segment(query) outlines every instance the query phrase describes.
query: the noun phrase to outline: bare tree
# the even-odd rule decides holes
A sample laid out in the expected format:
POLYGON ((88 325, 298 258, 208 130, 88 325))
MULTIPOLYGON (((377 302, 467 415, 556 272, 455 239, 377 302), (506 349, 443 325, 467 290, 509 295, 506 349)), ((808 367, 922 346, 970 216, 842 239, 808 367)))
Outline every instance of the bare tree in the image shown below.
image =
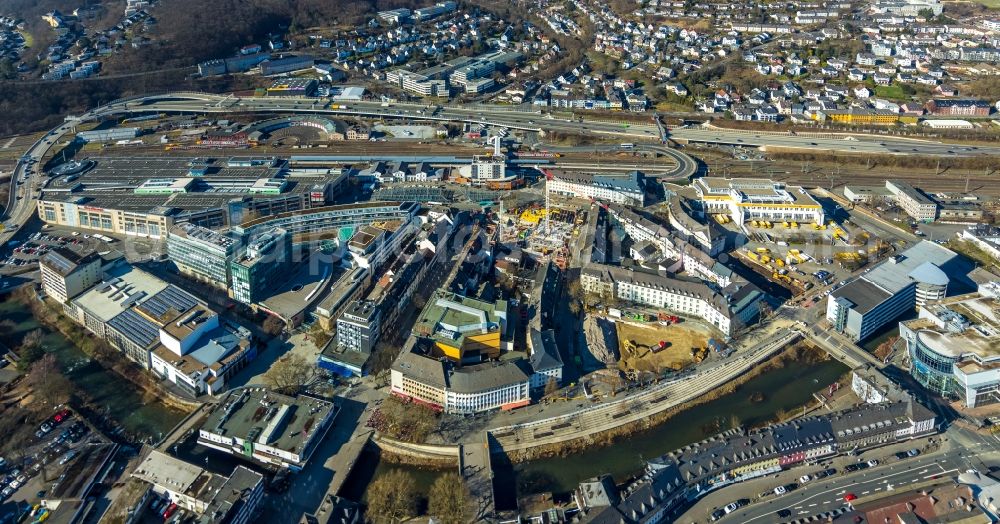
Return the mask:
POLYGON ((417 500, 415 488, 415 482, 411 475, 401 470, 391 470, 377 478, 370 484, 367 493, 368 504, 367 509, 367 520, 372 523, 385 523, 394 524, 400 522, 415 513, 417 500))
POLYGON ((466 524, 469 520, 469 505, 470 495, 468 489, 460 475, 455 472, 447 472, 437 478, 432 485, 429 493, 428 512, 439 522, 443 524, 466 524))
POLYGON ((549 396, 557 391, 559 387, 557 380, 553 377, 549 377, 545 385, 544 392, 544 396, 548 397, 549 396))
POLYGON ((262 324, 262 329, 271 336, 277 336, 284 330, 284 322, 279 318, 269 314, 262 324))
POLYGON ((45 407, 53 407, 67 402, 71 397, 74 389, 73 385, 62 373, 61 368, 54 355, 50 353, 45 355, 32 365, 26 377, 26 382, 33 392, 37 400, 45 407))
POLYGON ((311 381, 315 374, 315 365, 299 354, 286 354, 275 362, 263 376, 264 382, 270 387, 280 392, 288 394, 294 394, 311 381))
POLYGON ((39 328, 26 334, 21 343, 18 349, 18 355, 20 359, 18 363, 19 367, 23 370, 28 370, 32 364, 36 362, 44 356, 44 350, 41 344, 43 333, 39 328))

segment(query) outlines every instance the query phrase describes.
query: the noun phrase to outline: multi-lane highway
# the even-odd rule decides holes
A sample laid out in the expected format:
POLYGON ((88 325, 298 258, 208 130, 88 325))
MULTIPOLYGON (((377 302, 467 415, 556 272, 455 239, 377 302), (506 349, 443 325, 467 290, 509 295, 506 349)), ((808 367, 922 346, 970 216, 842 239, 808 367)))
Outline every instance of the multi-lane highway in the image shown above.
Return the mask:
POLYGON ((11 189, 8 202, 2 217, 4 221, 4 228, 0 235, 0 248, 5 247, 8 242, 13 239, 17 232, 31 217, 35 210, 35 199, 38 189, 43 186, 42 160, 52 146, 68 132, 73 128, 70 124, 64 123, 51 131, 33 144, 16 164, 11 180, 11 189))
POLYGON ((215 95, 159 95, 145 99, 131 101, 113 108, 118 112, 219 113, 248 112, 267 113, 335 114, 363 116, 375 118, 459 122, 507 127, 513 129, 540 132, 567 132, 616 136, 626 139, 640 139, 657 140, 661 138, 657 125, 651 117, 646 123, 556 118, 537 112, 485 107, 439 106, 406 103, 350 102, 343 104, 333 104, 321 99, 290 97, 237 98, 215 95))
POLYGON ((670 138, 681 143, 696 144, 708 144, 769 149, 797 149, 814 151, 864 154, 924 155, 925 156, 961 156, 1000 155, 1000 146, 971 146, 945 143, 928 140, 862 134, 826 135, 790 134, 786 133, 723 129, 701 126, 686 126, 669 129, 670 138))
MULTIPOLYGON (((642 147, 656 147, 651 144, 664 140, 665 131, 674 139, 682 142, 733 145, 768 148, 773 147, 844 152, 939 155, 1000 155, 1000 147, 965 146, 867 135, 853 135, 848 139, 836 137, 814 137, 775 133, 748 132, 697 127, 684 127, 667 130, 652 118, 646 123, 613 119, 560 118, 550 114, 511 107, 428 105, 406 103, 352 102, 333 104, 321 99, 289 97, 242 98, 233 96, 190 92, 176 92, 117 101, 94 109, 73 119, 79 122, 110 116, 156 113, 225 114, 236 112, 258 113, 351 115, 385 119, 460 122, 478 125, 497 126, 546 134, 556 132, 591 134, 648 144, 642 147)), ((12 192, 5 218, 6 231, 0 237, 5 244, 34 211, 34 188, 41 181, 33 180, 12 192)), ((69 124, 63 124, 33 146, 25 157, 35 159, 37 163, 19 162, 15 171, 15 181, 27 170, 38 171, 40 161, 55 142, 71 129, 69 124)), ((698 166, 690 157, 672 149, 656 148, 677 160, 678 169, 669 176, 691 176, 698 166)))
MULTIPOLYGON (((71 124, 111 116, 153 113, 181 113, 202 114, 244 112, 257 113, 350 115, 389 119, 458 122, 480 125, 497 126, 536 132, 542 135, 548 132, 580 133, 619 137, 624 141, 641 140, 659 142, 661 131, 651 117, 646 124, 633 122, 558 118, 535 112, 486 107, 436 106, 404 103, 352 102, 345 104, 332 104, 324 100, 309 98, 247 98, 191 92, 178 92, 116 101, 71 118, 32 146, 15 169, 14 180, 20 179, 26 171, 32 171, 31 180, 13 191, 4 217, 6 228, 0 239, 5 245, 34 212, 36 191, 41 182, 40 163, 50 148, 72 128, 71 124)), ((672 177, 689 176, 696 170, 696 163, 688 156, 673 149, 649 145, 676 160, 677 168, 663 175, 672 177)))

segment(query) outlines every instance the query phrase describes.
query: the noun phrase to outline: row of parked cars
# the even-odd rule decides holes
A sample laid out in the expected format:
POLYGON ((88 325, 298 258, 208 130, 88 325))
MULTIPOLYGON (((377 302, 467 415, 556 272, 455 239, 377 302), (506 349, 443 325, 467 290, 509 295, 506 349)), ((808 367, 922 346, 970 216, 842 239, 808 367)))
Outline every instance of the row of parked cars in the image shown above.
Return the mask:
MULTIPOLYGON (((838 471, 834 468, 829 468, 810 474, 801 475, 798 483, 791 483, 777 487, 770 491, 766 491, 760 494, 761 499, 772 494, 780 496, 796 489, 801 485, 808 483, 814 480, 821 479, 834 475, 838 471)), ((751 503, 749 499, 740 499, 714 511, 711 515, 711 520, 715 521, 751 503)), ((880 461, 874 459, 847 465, 843 468, 845 472, 850 473, 878 466, 880 461)), ((914 448, 907 451, 902 451, 895 453, 895 457, 900 460, 918 456, 920 453, 919 449, 914 448)), ((777 517, 784 518, 791 516, 791 510, 783 509, 776 512, 777 517)), ((852 493, 847 493, 844 497, 844 502, 849 502, 858 498, 852 493)))
MULTIPOLYGON (((90 430, 82 421, 77 421, 64 429, 59 436, 47 442, 43 448, 31 455, 24 458, 20 467, 15 467, 0 479, 0 500, 5 500, 12 495, 19 489, 31 478, 39 472, 44 464, 56 462, 62 467, 77 457, 77 451, 68 448, 68 441, 77 442, 90 430)), ((37 438, 44 439, 58 427, 72 417, 72 412, 67 409, 63 409, 41 424, 35 434, 37 438)), ((37 496, 42 497, 45 492, 39 492, 37 496)))
POLYGON ((151 503, 150 508, 153 513, 160 516, 165 520, 169 519, 173 516, 178 513, 179 508, 177 504, 173 502, 171 502, 169 498, 157 498, 151 503))

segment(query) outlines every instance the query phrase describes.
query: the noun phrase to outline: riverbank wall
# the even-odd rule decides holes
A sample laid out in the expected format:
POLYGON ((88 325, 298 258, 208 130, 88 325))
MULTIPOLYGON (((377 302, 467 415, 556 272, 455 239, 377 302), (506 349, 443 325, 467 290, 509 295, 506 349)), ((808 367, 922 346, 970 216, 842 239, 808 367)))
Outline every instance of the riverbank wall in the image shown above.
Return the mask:
POLYGON ((460 446, 456 445, 440 445, 405 442, 375 433, 370 440, 370 445, 377 449, 381 459, 389 463, 440 469, 459 468, 460 446))
POLYGON ((632 397, 604 406, 587 414, 588 420, 581 420, 580 415, 572 414, 524 428, 498 428, 490 432, 491 453, 504 455, 512 464, 545 458, 565 456, 591 449, 610 445, 626 437, 655 427, 680 413, 734 392, 742 385, 767 371, 805 360, 822 360, 829 357, 819 349, 807 345, 794 343, 801 338, 797 335, 760 347, 755 359, 750 359, 727 374, 726 380, 680 391, 674 391, 668 399, 661 398, 648 401, 642 406, 632 397), (568 429, 561 435, 552 435, 552 428, 561 427, 568 429), (617 419, 623 419, 620 424, 613 421, 617 419), (542 431, 540 439, 536 431, 542 431))
POLYGON ((142 376, 137 373, 147 373, 139 369, 136 373, 122 373, 120 367, 139 366, 126 359, 116 350, 110 350, 109 355, 95 354, 88 351, 77 342, 93 335, 91 333, 63 313, 55 303, 33 296, 16 296, 14 300, 19 300, 29 308, 38 323, 49 329, 60 333, 84 353, 107 370, 128 381, 145 394, 153 396, 163 405, 182 412, 189 413, 201 407, 202 403, 181 397, 149 376, 142 376))

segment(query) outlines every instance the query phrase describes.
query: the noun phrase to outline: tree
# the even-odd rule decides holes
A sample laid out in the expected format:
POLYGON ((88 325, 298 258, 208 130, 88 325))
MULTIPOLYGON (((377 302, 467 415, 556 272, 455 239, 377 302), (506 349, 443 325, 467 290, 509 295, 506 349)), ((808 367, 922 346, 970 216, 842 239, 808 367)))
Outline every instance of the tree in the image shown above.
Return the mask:
POLYGON ((584 294, 580 282, 577 280, 573 280, 568 283, 566 287, 567 295, 575 299, 580 300, 584 299, 584 294))
POLYGON ((417 500, 415 488, 415 482, 411 475, 401 470, 390 470, 373 481, 367 490, 368 505, 366 510, 368 522, 379 523, 385 522, 392 524, 399 522, 415 513, 417 500))
POLYGON ((469 520, 469 509, 468 502, 470 498, 469 492, 461 476, 455 472, 447 472, 437 478, 430 488, 428 506, 428 513, 436 518, 437 522, 444 524, 466 524, 469 520))
POLYGON ((556 392, 559 388, 557 380, 553 377, 549 377, 545 385, 544 392, 544 396, 548 396, 556 392))
POLYGON ((568 306, 571 313, 575 316, 579 315, 581 311, 581 306, 579 301, 574 299, 569 302, 568 306))
POLYGON ((309 383, 313 379, 316 367, 302 355, 294 354, 286 354, 277 360, 263 376, 264 382, 270 387, 282 393, 293 394, 309 383))
POLYGON ((26 378, 26 383, 33 392, 36 398, 44 407, 53 407, 65 403, 72 397, 73 385, 63 374, 55 355, 50 353, 45 355, 31 366, 26 378))
POLYGON ((375 378, 378 387, 383 387, 388 385, 390 376, 391 366, 398 355, 400 350, 399 346, 395 347, 387 342, 379 342, 374 349, 371 359, 370 372, 375 378))
POLYGON ((325 331, 319 323, 314 323, 306 337, 318 348, 324 348, 331 339, 331 335, 325 331))
POLYGON ((23 370, 28 370, 32 364, 36 362, 44 356, 44 351, 41 344, 43 334, 41 330, 37 329, 26 334, 21 343, 18 350, 18 355, 20 359, 18 365, 23 370))
POLYGON ((262 324, 262 329, 267 333, 273 337, 277 336, 284 330, 284 322, 279 318, 272 315, 268 315, 262 324))

